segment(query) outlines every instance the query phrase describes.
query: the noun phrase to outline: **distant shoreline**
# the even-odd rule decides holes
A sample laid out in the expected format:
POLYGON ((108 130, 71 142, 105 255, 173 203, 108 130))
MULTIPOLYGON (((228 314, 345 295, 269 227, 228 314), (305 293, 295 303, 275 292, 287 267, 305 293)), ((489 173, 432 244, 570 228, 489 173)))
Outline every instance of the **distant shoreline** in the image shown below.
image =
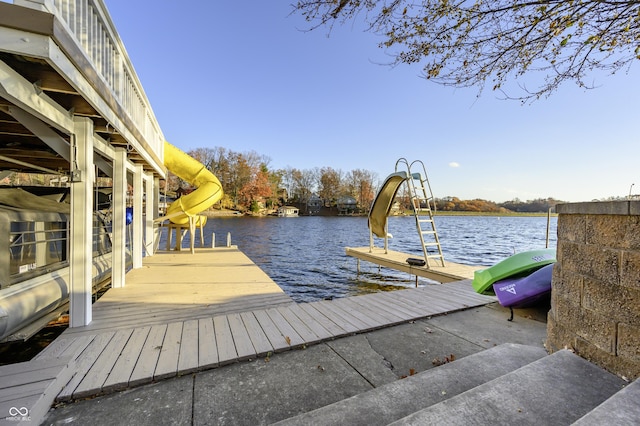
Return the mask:
MULTIPOLYGON (((545 212, 477 212, 455 211, 449 211, 441 212, 439 211, 434 214, 437 216, 519 216, 523 217, 538 216, 545 217, 549 214, 545 212)), ((557 213, 551 213, 551 216, 557 216, 557 213)))
MULTIPOLYGON (((458 211, 437 211, 434 216, 496 216, 503 217, 501 216, 512 217, 545 217, 549 214, 545 212, 480 212, 458 211)), ((252 216, 257 217, 266 215, 246 215, 240 211, 223 209, 224 210, 211 209, 201 213, 201 214, 211 218, 218 217, 237 217, 252 216)), ((413 216, 412 212, 406 212, 403 216, 413 216)), ((551 213, 551 216, 556 217, 558 213, 551 213)), ((336 213, 335 217, 339 217, 336 213)), ((365 217, 367 215, 360 215, 365 217)))

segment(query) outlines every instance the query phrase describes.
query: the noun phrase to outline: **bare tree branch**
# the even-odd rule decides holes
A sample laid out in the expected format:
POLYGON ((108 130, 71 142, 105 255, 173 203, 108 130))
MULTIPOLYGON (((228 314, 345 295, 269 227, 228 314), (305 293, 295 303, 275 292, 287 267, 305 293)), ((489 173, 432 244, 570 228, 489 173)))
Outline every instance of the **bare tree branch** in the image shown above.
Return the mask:
POLYGON ((422 63, 424 77, 444 85, 463 87, 476 86, 480 93, 489 82, 492 90, 504 91, 503 84, 514 80, 524 88, 520 80, 526 76, 536 76, 539 86, 532 90, 523 89, 524 94, 515 98, 522 100, 533 100, 552 94, 563 82, 572 81, 582 87, 592 87, 587 81, 588 74, 599 69, 612 74, 621 69, 627 69, 640 58, 640 0, 619 1, 613 0, 424 0, 417 2, 405 0, 299 0, 293 7, 295 13, 301 13, 313 30, 324 25, 330 31, 334 24, 342 24, 363 15, 369 31, 384 37, 379 47, 386 49, 393 59, 390 65, 422 63))

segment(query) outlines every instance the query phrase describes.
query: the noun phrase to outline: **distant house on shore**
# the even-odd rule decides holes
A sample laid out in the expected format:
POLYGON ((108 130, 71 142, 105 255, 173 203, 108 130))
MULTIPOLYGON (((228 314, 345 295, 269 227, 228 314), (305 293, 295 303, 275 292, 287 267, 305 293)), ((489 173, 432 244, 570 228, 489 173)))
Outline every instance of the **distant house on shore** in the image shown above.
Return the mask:
POLYGON ((314 194, 313 193, 307 203, 307 211, 309 215, 316 215, 320 213, 321 209, 323 206, 323 201, 318 195, 314 194))
POLYGON ((357 210, 357 201, 354 197, 350 196, 342 196, 338 198, 337 203, 338 215, 353 215, 357 210))
POLYGON ((277 213, 278 217, 298 217, 299 213, 299 209, 297 207, 293 206, 282 206, 278 208, 277 213))

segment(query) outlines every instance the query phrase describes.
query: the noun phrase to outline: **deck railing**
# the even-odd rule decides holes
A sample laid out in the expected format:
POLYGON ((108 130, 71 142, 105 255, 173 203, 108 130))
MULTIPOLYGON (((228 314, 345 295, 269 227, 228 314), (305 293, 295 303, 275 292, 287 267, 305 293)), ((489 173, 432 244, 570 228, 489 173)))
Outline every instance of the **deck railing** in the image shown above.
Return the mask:
POLYGON ((69 33, 89 60, 104 83, 111 89, 114 96, 153 151, 160 156, 163 151, 164 139, 152 109, 121 40, 102 0, 14 0, 14 4, 45 11, 55 15, 67 26, 69 33))

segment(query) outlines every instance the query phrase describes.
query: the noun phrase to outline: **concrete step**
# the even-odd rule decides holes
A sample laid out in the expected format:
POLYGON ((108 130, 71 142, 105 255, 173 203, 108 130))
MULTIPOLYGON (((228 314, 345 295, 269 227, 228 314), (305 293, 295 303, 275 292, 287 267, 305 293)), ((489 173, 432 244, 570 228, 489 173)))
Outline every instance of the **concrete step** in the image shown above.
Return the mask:
POLYGON ((445 401, 419 411, 393 423, 393 425, 423 425, 427 424, 448 425, 484 425, 488 424, 549 425, 569 425, 588 413, 624 387, 625 381, 592 364, 569 351, 563 350, 547 356, 524 367, 481 385, 445 401))
POLYGON ((396 381, 369 391, 304 414, 276 423, 280 425, 385 425, 424 408, 438 403, 524 366, 547 355, 544 349, 530 346, 515 344, 503 344, 401 380, 396 381))
POLYGON ((573 424, 579 426, 599 426, 607 424, 619 426, 627 426, 637 425, 640 421, 640 380, 636 380, 618 392, 573 424))

